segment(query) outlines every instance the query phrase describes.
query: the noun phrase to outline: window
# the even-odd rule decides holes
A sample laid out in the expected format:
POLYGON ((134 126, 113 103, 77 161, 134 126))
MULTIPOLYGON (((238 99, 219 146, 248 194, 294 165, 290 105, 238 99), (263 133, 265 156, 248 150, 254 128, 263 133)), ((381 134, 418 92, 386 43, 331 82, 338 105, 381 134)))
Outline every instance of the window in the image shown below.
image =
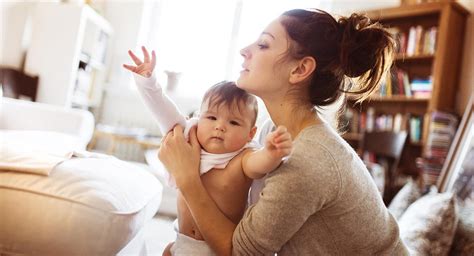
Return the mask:
POLYGON ((167 80, 164 71, 172 71, 181 73, 178 90, 180 94, 200 96, 210 86, 225 79, 230 80, 236 80, 243 60, 238 51, 255 40, 268 23, 280 15, 283 11, 294 8, 301 8, 316 7, 319 1, 313 0, 274 1, 266 0, 229 0, 225 1, 211 0, 192 1, 188 0, 162 0, 151 3, 151 21, 147 44, 157 52, 157 68, 158 78, 164 86, 167 80))

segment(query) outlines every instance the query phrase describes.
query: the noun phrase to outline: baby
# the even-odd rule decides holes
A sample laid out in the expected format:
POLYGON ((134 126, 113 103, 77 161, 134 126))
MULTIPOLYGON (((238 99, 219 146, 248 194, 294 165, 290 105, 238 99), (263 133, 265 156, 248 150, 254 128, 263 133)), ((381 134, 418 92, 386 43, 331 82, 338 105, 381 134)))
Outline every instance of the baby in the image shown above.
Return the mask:
MULTIPOLYGON (((203 98, 201 105, 199 118, 185 119, 171 100, 164 94, 153 73, 156 62, 155 52, 152 50, 151 59, 146 47, 141 47, 145 58, 142 62, 132 51, 128 51, 136 66, 123 64, 125 68, 133 72, 139 92, 157 120, 162 134, 167 134, 177 123, 185 128, 185 136, 193 125, 197 125, 197 138, 201 146, 201 159, 200 168, 201 180, 220 210, 236 223, 241 219, 246 207, 249 190, 253 179, 261 178, 279 166, 283 158, 291 154, 292 144, 291 136, 282 125, 267 136, 264 147, 258 149, 256 144, 252 140, 256 132, 257 104, 256 98, 238 87, 232 82, 221 82, 208 89, 203 98)), ((178 190, 178 221, 179 231, 176 239, 170 250, 173 255, 210 255, 214 254, 208 245, 204 241, 182 196, 178 190)), ((174 183, 170 178, 169 183, 174 183)))

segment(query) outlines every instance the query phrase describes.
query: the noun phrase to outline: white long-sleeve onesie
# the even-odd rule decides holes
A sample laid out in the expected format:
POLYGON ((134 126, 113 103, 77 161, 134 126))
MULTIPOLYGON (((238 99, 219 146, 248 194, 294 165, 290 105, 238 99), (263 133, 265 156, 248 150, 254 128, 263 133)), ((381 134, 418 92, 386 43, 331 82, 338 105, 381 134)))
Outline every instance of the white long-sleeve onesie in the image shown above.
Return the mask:
MULTIPOLYGON (((187 139, 191 127, 197 124, 198 118, 192 118, 188 120, 180 113, 177 107, 169 97, 163 92, 162 88, 157 81, 154 73, 148 78, 135 73, 133 73, 138 90, 141 96, 157 121, 161 132, 164 135, 170 131, 174 126, 178 124, 185 128, 184 133, 187 139)), ((258 142, 252 141, 237 151, 221 154, 213 154, 201 149, 200 173, 201 175, 207 172, 213 168, 222 169, 226 167, 230 160, 238 154, 244 149, 250 147, 258 147, 258 142)), ((172 187, 176 186, 173 178, 169 176, 168 178, 168 184, 172 187)))

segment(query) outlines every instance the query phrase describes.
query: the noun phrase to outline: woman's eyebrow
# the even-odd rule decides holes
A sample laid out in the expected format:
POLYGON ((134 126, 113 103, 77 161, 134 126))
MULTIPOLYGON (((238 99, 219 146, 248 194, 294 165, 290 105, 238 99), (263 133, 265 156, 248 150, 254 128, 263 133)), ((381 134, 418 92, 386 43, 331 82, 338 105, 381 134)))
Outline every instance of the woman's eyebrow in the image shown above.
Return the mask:
POLYGON ((267 32, 262 32, 261 35, 267 35, 273 38, 274 40, 275 38, 271 33, 267 32))

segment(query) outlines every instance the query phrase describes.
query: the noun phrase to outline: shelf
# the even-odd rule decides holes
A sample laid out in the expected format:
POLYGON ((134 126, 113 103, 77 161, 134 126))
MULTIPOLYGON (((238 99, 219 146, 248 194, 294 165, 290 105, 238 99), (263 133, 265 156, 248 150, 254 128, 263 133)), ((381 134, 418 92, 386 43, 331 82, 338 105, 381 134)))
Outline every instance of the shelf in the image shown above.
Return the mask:
POLYGON ((92 58, 87 54, 83 52, 81 52, 80 55, 79 60, 89 66, 94 69, 101 70, 105 69, 106 68, 105 64, 95 58, 92 58))
MULTIPOLYGON (((349 132, 342 135, 342 138, 349 141, 359 141, 361 140, 363 136, 362 133, 353 133, 349 132)), ((415 142, 410 141, 412 140, 408 140, 407 143, 408 144, 412 146, 421 147, 425 144, 421 141, 415 142)))
POLYGON ((422 147, 424 143, 421 141, 415 142, 409 141, 408 143, 411 145, 415 146, 422 147))
MULTIPOLYGON (((400 102, 419 103, 424 103, 428 104, 429 98, 422 98, 410 97, 403 95, 393 95, 391 96, 371 96, 368 100, 364 101, 364 103, 371 102, 369 101, 380 102, 400 102)), ((357 100, 348 96, 347 100, 353 102, 357 100)))
POLYGON ((405 54, 397 54, 396 58, 395 56, 395 61, 398 62, 424 61, 433 61, 435 57, 433 54, 422 54, 409 56, 405 54))
POLYGON ((362 134, 358 133, 346 133, 342 135, 342 138, 346 140, 353 141, 358 141, 362 139, 362 134))
POLYGON ((451 5, 455 9, 465 15, 469 15, 469 12, 467 11, 456 2, 433 2, 429 3, 424 3, 409 5, 398 7, 389 8, 381 10, 370 10, 366 12, 368 16, 372 19, 379 20, 407 19, 411 19, 422 16, 433 15, 440 14, 446 6, 451 5))

